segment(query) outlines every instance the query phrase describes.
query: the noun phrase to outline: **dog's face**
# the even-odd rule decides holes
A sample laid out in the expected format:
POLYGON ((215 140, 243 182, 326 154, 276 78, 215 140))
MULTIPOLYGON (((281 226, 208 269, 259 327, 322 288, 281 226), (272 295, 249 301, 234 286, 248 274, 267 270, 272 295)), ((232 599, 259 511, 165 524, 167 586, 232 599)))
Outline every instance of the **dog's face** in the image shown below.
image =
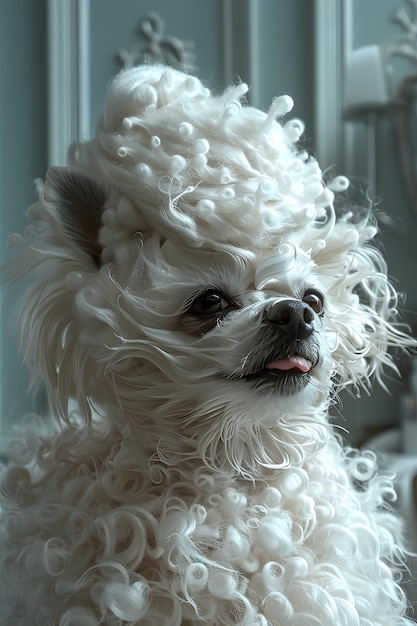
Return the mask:
POLYGON ((296 402, 299 410, 309 410, 327 397, 331 384, 332 359, 325 331, 326 307, 324 289, 319 283, 310 259, 294 246, 281 244, 276 250, 246 258, 231 253, 185 249, 170 242, 165 242, 160 249, 159 264, 154 263, 141 287, 146 309, 150 311, 150 316, 137 315, 151 328, 153 323, 157 326, 153 335, 166 331, 160 347, 174 354, 183 351, 182 361, 190 364, 189 380, 193 379, 199 370, 202 380, 215 381, 218 393, 230 394, 234 400, 240 396, 247 402, 273 406, 275 413, 278 406, 283 413, 296 402), (152 286, 148 289, 147 280, 152 286))
POLYGON ((317 289, 302 285, 296 287, 296 293, 288 297, 283 293, 269 293, 266 300, 259 304, 250 304, 251 300, 256 300, 260 297, 259 292, 248 292, 239 298, 239 291, 234 297, 232 292, 225 292, 215 287, 208 287, 190 298, 190 304, 184 313, 184 322, 188 329, 204 330, 203 336, 212 329, 218 330, 214 334, 221 340, 222 332, 227 333, 230 326, 229 336, 236 334, 236 339, 239 344, 238 355, 233 354, 233 361, 238 361, 232 370, 228 362, 224 364, 222 377, 230 381, 247 381, 254 392, 261 391, 264 396, 270 393, 278 393, 282 396, 292 395, 301 391, 309 384, 314 369, 320 364, 320 343, 321 321, 318 316, 322 314, 323 304, 323 296, 317 289), (239 342, 239 316, 232 313, 243 309, 242 317, 247 324, 253 326, 253 336, 249 344, 239 342))
POLYGON ((116 267, 111 274, 106 266, 94 274, 94 288, 89 284, 78 292, 76 312, 80 326, 85 324, 88 299, 101 308, 101 313, 90 308, 91 322, 89 333, 79 335, 95 365, 95 376, 99 378, 96 402, 122 406, 125 418, 150 441, 149 447, 168 463, 173 459, 197 457, 225 473, 231 467, 255 476, 254 458, 264 465, 285 464, 303 456, 303 450, 319 448, 327 438, 323 415, 327 408, 332 385, 333 361, 327 335, 326 294, 310 258, 292 244, 282 244, 268 253, 244 255, 213 249, 197 250, 154 236, 140 244, 140 255, 132 265, 126 282, 121 285, 116 267), (113 314, 113 331, 109 333, 110 310, 113 314), (274 449, 274 458, 268 456, 268 449, 274 449), (101 302, 91 291, 100 294, 101 302))

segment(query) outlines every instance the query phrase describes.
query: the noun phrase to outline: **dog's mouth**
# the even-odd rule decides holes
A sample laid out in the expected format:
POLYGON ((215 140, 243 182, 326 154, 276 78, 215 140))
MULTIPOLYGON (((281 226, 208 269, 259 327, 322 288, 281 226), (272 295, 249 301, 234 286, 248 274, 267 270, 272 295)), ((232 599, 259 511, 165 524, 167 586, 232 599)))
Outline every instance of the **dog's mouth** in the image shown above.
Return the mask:
POLYGON ((296 353, 286 357, 275 358, 261 367, 250 372, 245 375, 246 380, 263 379, 270 380, 279 377, 290 378, 294 377, 299 378, 304 378, 307 383, 308 379, 308 375, 314 367, 314 363, 306 358, 296 353))
POLYGON ((284 395, 289 395, 302 390, 311 381, 311 372, 317 364, 318 359, 311 356, 303 356, 295 352, 287 356, 280 356, 265 360, 262 364, 256 365, 228 378, 234 380, 238 379, 253 383, 255 388, 279 392, 284 395))
MULTIPOLYGON (((260 371, 273 374, 274 375, 294 375, 296 376, 303 375, 310 372, 313 367, 313 363, 305 358, 297 354, 293 354, 292 356, 276 359, 266 364, 260 371)), ((256 376, 259 372, 255 372, 256 376)))

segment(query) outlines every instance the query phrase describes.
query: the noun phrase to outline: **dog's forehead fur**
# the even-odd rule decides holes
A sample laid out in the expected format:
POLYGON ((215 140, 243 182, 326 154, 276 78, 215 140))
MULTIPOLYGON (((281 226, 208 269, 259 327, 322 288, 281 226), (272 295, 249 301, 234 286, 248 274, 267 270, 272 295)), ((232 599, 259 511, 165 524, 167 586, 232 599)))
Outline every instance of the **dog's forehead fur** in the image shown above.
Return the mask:
POLYGON ((135 68, 119 75, 111 85, 104 114, 93 141, 78 147, 76 154, 76 165, 83 171, 89 171, 100 180, 111 180, 112 193, 103 216, 104 225, 100 235, 105 257, 111 257, 120 245, 123 231, 127 241, 136 233, 154 230, 192 245, 201 246, 208 242, 219 247, 231 245, 247 249, 274 246, 282 239, 283 234, 295 233, 299 242, 307 231, 311 240, 312 226, 323 222, 326 207, 332 204, 333 193, 322 183, 320 170, 315 160, 295 147, 304 127, 296 120, 282 124, 277 120, 291 109, 292 102, 286 95, 274 101, 268 113, 243 105, 241 101, 247 91, 247 85, 240 84, 227 90, 220 96, 213 96, 198 79, 158 66, 135 68), (114 223, 118 226, 116 239, 114 223))

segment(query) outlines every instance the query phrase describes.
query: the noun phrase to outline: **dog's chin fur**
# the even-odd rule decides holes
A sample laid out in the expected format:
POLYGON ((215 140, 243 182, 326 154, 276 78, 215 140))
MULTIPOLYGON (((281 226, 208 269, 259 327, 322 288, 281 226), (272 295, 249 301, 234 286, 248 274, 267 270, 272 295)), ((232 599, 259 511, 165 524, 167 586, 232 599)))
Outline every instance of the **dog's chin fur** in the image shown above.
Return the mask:
POLYGON ((395 494, 391 479, 379 474, 373 454, 344 448, 329 423, 328 413, 337 392, 344 387, 369 388, 371 376, 381 382, 384 368, 395 369, 388 349, 415 346, 397 322, 397 294, 389 282, 384 261, 371 241, 377 231, 372 218, 334 209, 334 193, 344 180, 323 184, 317 163, 296 148, 299 124, 276 122, 290 108, 288 99, 277 99, 267 114, 240 104, 247 87, 238 84, 215 98, 193 77, 155 65, 123 71, 112 83, 96 138, 72 148, 69 169, 51 169, 28 216, 35 222, 3 274, 9 281, 29 274, 32 280, 18 308, 24 355, 34 374, 45 382, 57 426, 32 417, 22 423, 3 476, 0 617, 5 626, 189 625, 199 623, 215 626, 395 626, 411 624, 400 584, 404 558, 400 519, 389 509, 395 494))

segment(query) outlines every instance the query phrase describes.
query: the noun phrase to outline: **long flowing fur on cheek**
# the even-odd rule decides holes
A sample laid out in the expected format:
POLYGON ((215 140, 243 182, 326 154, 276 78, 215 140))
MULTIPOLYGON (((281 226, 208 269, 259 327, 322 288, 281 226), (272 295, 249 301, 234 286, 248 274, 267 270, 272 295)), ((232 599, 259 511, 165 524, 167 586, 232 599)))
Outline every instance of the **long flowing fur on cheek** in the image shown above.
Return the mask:
POLYGON ((356 228, 342 221, 335 229, 333 240, 329 240, 328 245, 314 257, 330 296, 328 303, 328 330, 335 338, 334 358, 338 365, 338 377, 342 387, 354 384, 357 388, 364 387, 369 391, 373 374, 383 386, 383 375, 388 368, 397 371, 390 352, 391 348, 412 346, 413 341, 405 339, 406 326, 398 323, 398 295, 388 278, 386 264, 379 251, 366 243, 368 237, 372 236, 375 231, 372 227, 364 227, 364 232, 360 235, 356 228), (339 262, 344 258, 344 265, 339 262))

